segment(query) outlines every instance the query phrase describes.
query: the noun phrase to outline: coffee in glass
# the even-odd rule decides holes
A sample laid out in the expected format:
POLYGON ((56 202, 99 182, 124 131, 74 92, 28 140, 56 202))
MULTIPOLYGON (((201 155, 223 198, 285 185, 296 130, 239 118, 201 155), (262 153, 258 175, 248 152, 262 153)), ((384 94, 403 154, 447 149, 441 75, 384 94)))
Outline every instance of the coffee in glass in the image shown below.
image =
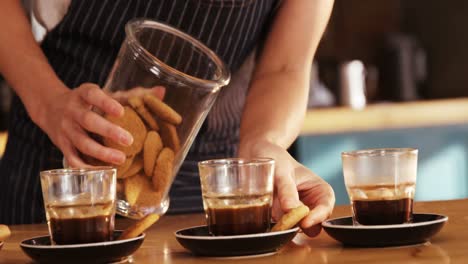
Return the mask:
POLYGON ((342 153, 343 169, 345 183, 350 200, 353 214, 353 220, 355 224, 366 225, 383 225, 408 223, 412 221, 413 201, 415 192, 417 168, 417 150, 406 148, 394 149, 374 149, 346 152, 342 153))
POLYGON ((113 235, 116 197, 116 169, 109 167, 100 167, 102 168, 82 169, 62 169, 45 171, 41 172, 41 183, 48 225, 52 243, 61 245, 66 244, 76 244, 102 242, 111 240, 113 235))
POLYGON ((211 160, 200 162, 199 166, 201 181, 204 206, 209 232, 214 235, 237 235, 267 232, 270 228, 271 211, 273 196, 273 188, 274 160, 267 158, 257 158, 255 159, 225 159, 211 160))

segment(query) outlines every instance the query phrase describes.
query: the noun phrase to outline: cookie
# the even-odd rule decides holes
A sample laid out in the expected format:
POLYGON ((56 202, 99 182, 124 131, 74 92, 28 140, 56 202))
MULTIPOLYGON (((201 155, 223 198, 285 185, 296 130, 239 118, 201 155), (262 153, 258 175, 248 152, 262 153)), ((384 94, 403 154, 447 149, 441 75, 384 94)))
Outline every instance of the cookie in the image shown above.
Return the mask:
POLYGON ((151 183, 148 178, 146 183, 143 187, 143 189, 138 198, 136 202, 136 205, 141 208, 150 207, 150 208, 156 206, 160 204, 162 200, 162 195, 163 193, 159 191, 155 191, 151 183))
POLYGON ((143 218, 139 220, 129 227, 119 236, 118 240, 128 239, 133 238, 138 236, 151 226, 160 219, 158 214, 148 214, 143 218))
POLYGON ((160 125, 160 133, 164 146, 171 148, 176 154, 179 151, 181 147, 180 140, 178 136, 176 127, 172 124, 167 122, 162 121, 160 125))
POLYGON ((8 226, 0 224, 0 242, 6 240, 11 234, 11 232, 8 226))
POLYGON ((126 157, 126 158, 123 164, 122 164, 117 167, 116 166, 117 172, 117 178, 120 179, 124 178, 123 176, 127 171, 130 167, 133 162, 135 156, 128 156, 130 157, 126 157))
POLYGON ((156 121, 146 107, 143 101, 140 96, 133 96, 128 99, 128 102, 130 105, 139 115, 145 122, 149 127, 151 129, 156 131, 160 129, 156 121))
POLYGON ((160 119, 167 122, 171 123, 175 125, 179 125, 182 121, 182 117, 173 109, 158 98, 154 96, 149 94, 145 94, 143 97, 143 100, 148 109, 160 119))
POLYGON ((133 137, 133 143, 129 146, 124 146, 114 141, 109 138, 103 138, 103 145, 120 150, 126 154, 126 156, 134 155, 138 153, 142 150, 145 138, 146 138, 147 130, 145 125, 138 115, 131 107, 125 106, 124 109, 124 114, 122 117, 118 117, 107 115, 104 118, 128 131, 133 137))
POLYGON ((174 153, 170 148, 165 147, 158 156, 152 177, 152 181, 154 189, 159 192, 164 192, 165 188, 170 182, 173 173, 174 153))
POLYGON ((143 161, 141 155, 137 155, 128 169, 122 176, 122 178, 125 178, 133 176, 140 172, 143 168, 143 161))
POLYGON ((152 177, 157 158, 159 154, 163 147, 163 144, 161 138, 158 133, 154 131, 150 131, 147 135, 144 145, 143 149, 143 153, 144 171, 147 177, 152 177))
POLYGON ((124 182, 124 189, 126 200, 131 206, 135 205, 137 200, 145 185, 146 184, 148 184, 148 180, 145 175, 136 174, 135 176, 131 177, 127 177, 124 182))
POLYGON ((300 222, 303 218, 307 216, 310 210, 307 206, 303 205, 300 206, 295 208, 289 211, 288 213, 283 215, 279 221, 275 224, 271 230, 272 232, 277 231, 282 231, 287 230, 293 227, 300 222))

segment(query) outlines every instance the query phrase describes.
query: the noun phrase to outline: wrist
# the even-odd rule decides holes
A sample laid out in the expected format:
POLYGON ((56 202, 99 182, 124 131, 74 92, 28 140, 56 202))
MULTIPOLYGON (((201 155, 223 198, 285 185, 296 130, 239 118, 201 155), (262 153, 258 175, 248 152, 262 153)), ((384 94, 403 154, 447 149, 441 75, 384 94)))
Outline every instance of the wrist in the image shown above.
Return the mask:
POLYGON ((255 137, 256 136, 250 136, 248 137, 241 137, 239 145, 239 149, 238 156, 241 157, 250 157, 257 156, 257 155, 261 150, 266 148, 266 146, 277 145, 279 145, 271 138, 259 136, 255 137))
POLYGON ((59 96, 69 90, 59 79, 55 82, 47 82, 46 81, 47 85, 35 85, 37 93, 32 92, 32 93, 26 95, 20 96, 31 119, 35 123, 42 128, 47 121, 49 114, 49 106, 55 102, 59 96))

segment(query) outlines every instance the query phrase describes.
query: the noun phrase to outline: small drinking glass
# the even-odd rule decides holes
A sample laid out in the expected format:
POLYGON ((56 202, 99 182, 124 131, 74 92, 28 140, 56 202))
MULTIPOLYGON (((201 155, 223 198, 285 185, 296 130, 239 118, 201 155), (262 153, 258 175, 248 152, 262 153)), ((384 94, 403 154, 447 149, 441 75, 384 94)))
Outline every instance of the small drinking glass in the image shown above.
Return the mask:
POLYGON ((51 241, 55 244, 75 244, 101 242, 111 240, 113 236, 116 199, 116 169, 109 167, 100 167, 89 169, 61 169, 42 171, 40 174, 42 191, 51 241))
POLYGON ((203 161, 199 163, 199 169, 201 180, 204 208, 209 232, 213 235, 220 236, 249 234, 267 232, 270 228, 273 193, 274 169, 275 163, 273 159, 267 158, 240 159, 235 158, 228 159, 219 159, 203 161))
POLYGON ((369 149, 346 152, 342 153, 343 172, 346 187, 351 203, 354 223, 358 225, 378 225, 401 224, 412 222, 413 206, 413 201, 415 193, 417 170, 417 158, 418 150, 411 148, 383 148, 381 149, 369 149))

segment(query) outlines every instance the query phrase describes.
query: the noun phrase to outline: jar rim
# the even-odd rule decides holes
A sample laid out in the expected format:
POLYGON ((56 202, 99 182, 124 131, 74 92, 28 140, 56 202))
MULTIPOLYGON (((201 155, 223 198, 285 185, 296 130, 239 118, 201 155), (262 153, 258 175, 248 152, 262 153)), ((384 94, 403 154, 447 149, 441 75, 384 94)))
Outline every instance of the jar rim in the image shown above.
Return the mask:
POLYGON ((137 18, 129 21, 125 26, 125 30, 128 40, 129 45, 147 64, 158 66, 159 68, 149 69, 152 71, 161 72, 165 74, 178 77, 182 79, 184 83, 197 87, 205 88, 216 91, 220 88, 228 84, 230 79, 230 73, 225 64, 214 51, 213 51, 197 39, 173 27, 163 23, 143 18, 137 18), (183 39, 198 49, 214 63, 217 67, 216 79, 210 80, 200 78, 187 74, 168 65, 149 52, 140 42, 135 35, 135 33, 138 28, 151 28, 163 31, 171 34, 183 39))

